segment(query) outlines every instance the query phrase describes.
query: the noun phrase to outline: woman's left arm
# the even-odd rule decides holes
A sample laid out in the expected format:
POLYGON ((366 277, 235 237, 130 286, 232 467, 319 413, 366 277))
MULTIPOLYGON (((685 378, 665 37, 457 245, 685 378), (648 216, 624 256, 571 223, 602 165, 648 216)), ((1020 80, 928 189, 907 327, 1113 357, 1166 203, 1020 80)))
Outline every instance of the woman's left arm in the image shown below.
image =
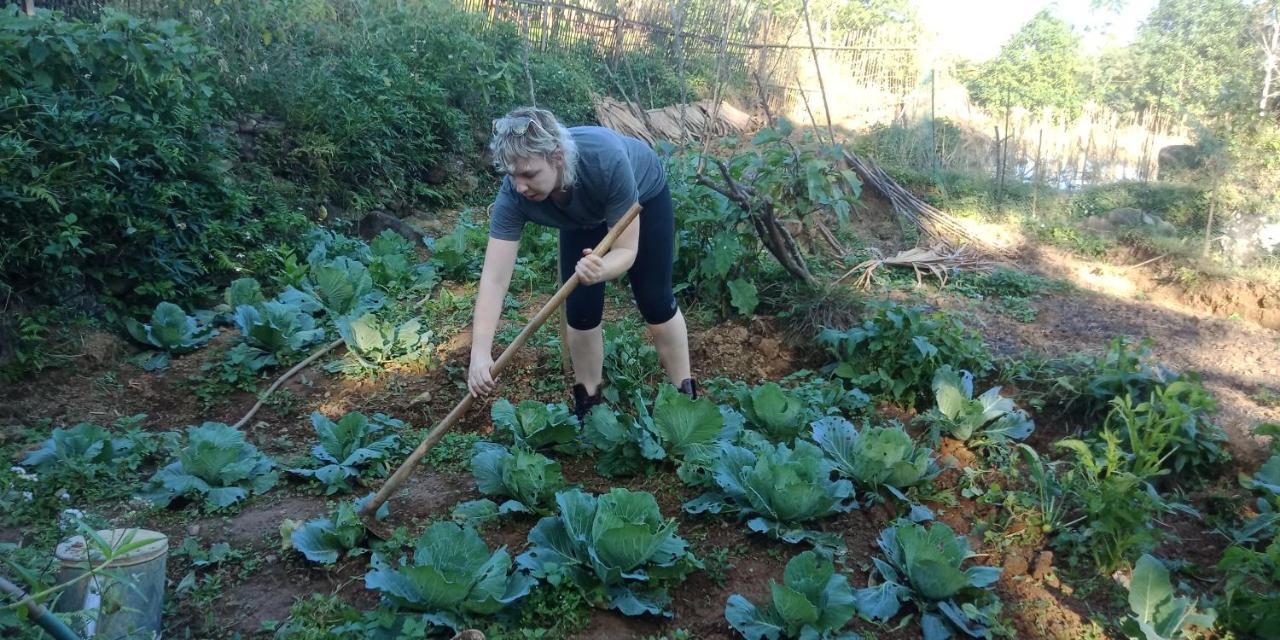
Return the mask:
POLYGON ((577 264, 575 270, 582 284, 591 285, 615 279, 628 271, 636 259, 640 226, 638 215, 633 221, 616 239, 609 252, 602 257, 594 255, 592 249, 584 249, 582 258, 577 264))

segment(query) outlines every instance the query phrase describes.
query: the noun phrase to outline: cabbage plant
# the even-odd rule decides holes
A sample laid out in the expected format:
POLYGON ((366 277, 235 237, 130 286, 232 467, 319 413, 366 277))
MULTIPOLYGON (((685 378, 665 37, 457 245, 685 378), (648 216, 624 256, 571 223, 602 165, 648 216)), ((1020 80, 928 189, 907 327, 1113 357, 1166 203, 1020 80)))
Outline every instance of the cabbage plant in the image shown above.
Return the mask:
POLYGON ((320 441, 312 450, 313 457, 327 464, 315 469, 295 468, 288 471, 302 476, 313 477, 325 485, 327 494, 349 491, 353 488, 351 481, 373 470, 372 463, 382 460, 395 448, 399 436, 395 433, 385 434, 386 429, 404 429, 404 423, 380 413, 374 415, 371 419, 358 412, 350 412, 335 422, 317 411, 311 415, 311 421, 320 441))
POLYGON ((78 475, 91 481, 99 471, 113 472, 132 452, 134 444, 130 438, 117 438, 101 426, 84 421, 68 429, 56 428, 40 447, 22 460, 21 465, 35 468, 41 472, 66 473, 78 475))
POLYGON ((666 451, 673 456, 682 458, 711 446, 721 437, 725 427, 725 419, 720 410, 713 402, 705 398, 694 400, 683 394, 670 384, 662 384, 655 402, 651 420, 652 430, 666 451))
POLYGON ((663 519, 652 494, 616 487, 599 498, 578 489, 565 490, 556 495, 558 514, 541 519, 529 533, 530 549, 516 559, 520 566, 527 568, 533 576, 556 584, 568 581, 576 586, 590 602, 617 610, 626 615, 659 614, 670 617, 668 585, 680 581, 701 564, 689 551, 687 542, 678 536, 676 521, 663 519))
POLYGON ((737 401, 749 424, 776 442, 790 442, 802 433, 810 416, 810 411, 802 399, 784 389, 776 383, 770 382, 750 389, 740 389, 737 393, 737 401))
POLYGON ((1121 627, 1130 638, 1140 638, 1144 640, 1172 640, 1201 637, 1202 632, 1213 628, 1217 614, 1212 610, 1197 612, 1195 600, 1176 596, 1171 583, 1168 570, 1158 559, 1144 553, 1135 565, 1131 576, 1128 599, 1132 615, 1121 627))
POLYGON ((471 460, 471 469, 480 491, 487 496, 506 496, 512 498, 499 505, 499 513, 547 513, 546 506, 550 504, 555 494, 565 486, 560 463, 518 445, 510 449, 500 444, 480 442, 475 444, 475 453, 471 460))
POLYGON ((584 442, 598 452, 596 466, 597 472, 608 478, 631 476, 652 469, 655 463, 666 458, 666 453, 646 421, 624 413, 616 413, 603 404, 592 408, 584 420, 582 434, 584 442))
POLYGON ((1016 409, 1012 400, 1001 396, 999 387, 993 387, 974 399, 973 394, 973 375, 966 371, 957 372, 945 364, 935 371, 932 385, 937 405, 921 417, 950 437, 962 441, 968 441, 976 436, 983 444, 997 444, 1012 439, 1022 440, 1034 431, 1034 424, 1024 411, 1016 409))
POLYGON ((838 417, 826 417, 811 424, 813 439, 842 475, 874 491, 885 485, 900 496, 901 490, 927 482, 940 472, 940 468, 931 457, 932 450, 918 446, 900 425, 885 427, 865 427, 860 433, 850 421, 838 417))
POLYGON ((403 609, 421 612, 423 622, 461 632, 478 618, 497 614, 529 593, 535 581, 524 571, 513 571, 513 561, 504 546, 492 552, 474 530, 448 521, 429 526, 416 541, 412 564, 393 565, 375 554, 371 570, 365 577, 366 588, 381 591, 385 599, 403 609))
POLYGON ((367 265, 374 284, 383 290, 392 291, 405 288, 418 289, 430 289, 439 281, 434 265, 427 263, 416 264, 412 242, 388 228, 370 241, 367 265))
POLYGON ((339 362, 336 368, 350 372, 378 368, 388 363, 409 364, 421 364, 428 361, 434 349, 433 332, 423 326, 420 319, 414 318, 400 324, 382 319, 371 312, 354 318, 348 316, 340 317, 334 322, 348 349, 349 359, 339 362))
MULTIPOLYGON (((361 549, 360 545, 367 538, 368 529, 358 514, 359 509, 373 496, 369 495, 356 502, 345 501, 339 504, 330 516, 311 520, 299 525, 296 521, 287 520, 281 526, 281 532, 288 546, 298 551, 311 561, 327 565, 335 563, 341 554, 351 554, 361 549)), ((389 506, 384 502, 375 513, 375 519, 384 519, 389 513, 389 506)))
POLYGON ((266 301, 260 284, 254 277, 245 277, 234 280, 230 283, 224 293, 225 310, 232 311, 243 305, 258 305, 266 301))
POLYGON ((564 403, 545 404, 532 400, 525 400, 514 406, 508 399, 502 398, 495 401, 491 409, 491 416, 495 429, 509 435, 515 443, 533 450, 570 444, 577 438, 579 426, 578 420, 564 403))
POLYGON ((277 364, 287 361, 311 346, 325 339, 325 329, 316 325, 316 320, 299 305, 273 301, 268 301, 255 305, 241 305, 235 308, 234 322, 248 344, 270 354, 277 364))
POLYGON ((831 515, 849 511, 857 507, 853 484, 845 479, 833 480, 835 467, 814 444, 799 439, 793 447, 761 441, 745 447, 722 442, 713 473, 716 489, 686 503, 684 509, 690 513, 738 513, 747 519, 748 529, 791 543, 808 540, 820 546, 842 547, 842 542, 837 535, 824 534, 805 528, 806 523, 831 515))
POLYGON ((142 324, 132 318, 125 319, 125 327, 131 337, 137 342, 162 351, 141 364, 148 371, 167 367, 170 354, 183 354, 194 350, 206 344, 218 331, 211 326, 199 324, 194 316, 188 316, 179 305, 168 302, 160 302, 152 313, 150 324, 142 324))
POLYGON ((771 602, 762 610, 741 595, 735 593, 729 597, 725 611, 726 618, 732 627, 748 640, 776 640, 780 638, 798 638, 817 640, 856 640, 859 636, 851 632, 844 633, 840 631, 856 613, 854 593, 845 576, 837 574, 830 558, 813 551, 806 551, 791 559, 786 565, 782 584, 770 580, 771 602))
POLYGON ((144 490, 143 496, 159 506, 165 506, 178 497, 201 500, 205 506, 215 508, 229 507, 253 494, 261 494, 273 487, 278 480, 274 461, 260 452, 245 440, 245 434, 223 423, 207 422, 200 426, 188 428, 188 444, 178 452, 177 459, 155 473, 144 490))
POLYGON ((373 280, 368 268, 358 260, 342 255, 331 260, 313 263, 305 288, 323 304, 328 313, 335 317, 354 316, 366 311, 380 307, 384 301, 384 297, 375 289, 373 280))
POLYGON ((856 591, 855 597, 860 614, 872 620, 887 621, 897 616, 904 601, 914 602, 921 615, 920 622, 925 640, 944 640, 957 631, 972 637, 991 638, 990 626, 996 623, 1000 607, 999 599, 991 589, 1001 574, 999 567, 973 566, 962 570, 962 564, 974 556, 965 538, 957 535, 944 523, 934 523, 931 527, 901 521, 881 532, 877 544, 886 557, 872 559, 884 583, 856 591))

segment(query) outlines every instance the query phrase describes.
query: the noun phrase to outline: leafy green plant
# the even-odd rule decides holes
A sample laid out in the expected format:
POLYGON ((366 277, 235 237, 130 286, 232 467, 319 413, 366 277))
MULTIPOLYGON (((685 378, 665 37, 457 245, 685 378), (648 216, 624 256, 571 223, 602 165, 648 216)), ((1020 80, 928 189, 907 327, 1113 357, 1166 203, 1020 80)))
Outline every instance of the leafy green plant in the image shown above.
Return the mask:
POLYGON ((1271 436, 1271 450, 1272 454, 1268 459, 1253 476, 1247 476, 1243 473, 1239 473, 1239 480, 1242 486, 1251 490, 1262 489, 1273 495, 1280 495, 1280 423, 1261 423, 1253 429, 1258 436, 1271 436))
POLYGON ((784 570, 783 583, 770 582, 771 602, 762 610, 741 595, 735 593, 729 597, 724 614, 731 626, 748 640, 775 640, 779 638, 803 638, 816 640, 857 639, 857 634, 840 632, 856 612, 854 593, 845 576, 837 574, 831 559, 814 551, 805 551, 791 559, 784 570))
POLYGON ((976 398, 973 397, 973 375, 966 371, 957 372, 948 365, 943 365, 934 372, 932 385, 936 401, 935 407, 921 418, 952 438, 967 442, 976 437, 977 442, 985 444, 999 444, 1011 439, 1024 440, 1034 429, 1034 424, 1024 411, 1016 409, 1012 400, 1001 396, 999 387, 993 387, 976 398))
POLYGON ((547 507, 556 493, 566 487, 559 463, 519 445, 509 449, 503 445, 485 442, 475 444, 475 453, 471 460, 471 469, 480 491, 487 496, 507 496, 511 498, 499 505, 499 513, 547 513, 547 507))
POLYGON ((352 480, 367 475, 372 471, 386 471, 371 464, 386 458, 396 447, 399 437, 395 431, 403 430, 405 426, 403 422, 380 413, 374 415, 371 419, 358 412, 348 413, 336 422, 318 412, 312 412, 311 421, 320 443, 313 447, 312 454, 316 459, 327 464, 315 469, 294 468, 288 471, 302 476, 314 478, 324 484, 326 495, 353 490, 352 480), (384 430, 390 429, 394 432, 383 436, 384 430))
POLYGON ((1215 601, 1219 625, 1223 630, 1236 633, 1241 637, 1261 637, 1269 630, 1280 628, 1280 545, 1280 535, 1273 535, 1268 545, 1256 549, 1246 544, 1233 544, 1225 550, 1217 568, 1226 577, 1221 596, 1215 601))
POLYGON ((422 620, 432 626, 448 628, 456 632, 464 630, 475 620, 499 613, 528 594, 535 582, 524 571, 513 571, 513 562, 505 547, 491 552, 475 531, 450 522, 441 522, 428 527, 416 541, 412 564, 393 565, 375 554, 371 570, 365 577, 366 588, 380 591, 387 600, 403 609, 422 612, 422 620))
POLYGON ((872 620, 887 621, 895 617, 904 601, 913 602, 921 615, 921 629, 926 640, 940 640, 951 637, 953 630, 972 637, 991 638, 991 628, 997 626, 1000 601, 991 589, 1001 574, 1001 568, 976 565, 962 570, 963 563, 974 556, 965 538, 958 535, 944 523, 935 523, 929 527, 902 521, 881 531, 877 543, 885 558, 872 558, 883 583, 856 591, 857 606, 861 614, 872 620))
POLYGON ((416 264, 413 245, 407 238, 387 228, 370 242, 367 264, 373 283, 382 290, 395 293, 400 290, 429 290, 439 281, 434 265, 428 263, 416 264))
POLYGON ((450 280, 463 282, 473 280, 478 265, 477 258, 483 255, 485 238, 485 229, 464 219, 460 221, 450 232, 428 243, 432 252, 431 263, 442 276, 450 280))
POLYGON ((275 301, 268 301, 255 306, 245 304, 235 308, 234 322, 247 343, 270 354, 277 364, 288 362, 309 347, 325 339, 325 329, 318 327, 314 318, 298 306, 275 301))
POLYGON ((847 420, 837 417, 826 417, 812 423, 812 438, 842 475, 874 492, 884 485, 900 495, 902 490, 925 483, 937 475, 941 469, 931 456, 932 450, 917 445, 900 425, 884 426, 867 426, 860 432, 847 420))
MULTIPOLYGON (((1130 433, 1139 433, 1145 441, 1157 437, 1167 438, 1169 447, 1164 466, 1176 473, 1208 478, 1231 457, 1224 447, 1227 440, 1226 435, 1210 416, 1216 409, 1216 402, 1211 395, 1196 379, 1185 377, 1154 388, 1145 400, 1134 406, 1124 397, 1113 400, 1111 409, 1103 422, 1107 427, 1117 422, 1124 423, 1130 433)), ((1138 444, 1134 443, 1130 453, 1139 454, 1138 444)))
POLYGON ((1101 572, 1110 573, 1133 556, 1153 549, 1162 537, 1162 531, 1154 525, 1154 517, 1172 509, 1142 476, 1136 474, 1129 466, 1129 459, 1119 445, 1119 438, 1109 432, 1104 432, 1101 450, 1097 452, 1086 443, 1079 440, 1060 440, 1055 446, 1067 449, 1074 454, 1075 462, 1062 476, 1063 484, 1070 490, 1071 508, 1077 512, 1084 527, 1061 532, 1056 542, 1078 553, 1086 554, 1101 572))
POLYGON ((594 604, 616 609, 625 615, 658 614, 670 617, 668 586, 681 581, 701 564, 688 550, 688 544, 678 536, 676 521, 663 519, 652 494, 616 487, 598 498, 575 488, 556 494, 557 515, 542 518, 529 534, 530 549, 517 558, 517 562, 535 577, 555 585, 572 583, 594 604))
POLYGON ((142 496, 160 506, 166 506, 179 497, 198 499, 207 507, 218 509, 229 507, 253 494, 261 494, 273 487, 278 480, 274 461, 260 452, 245 440, 245 434, 222 423, 207 422, 200 426, 188 427, 188 444, 179 451, 175 461, 156 472, 142 496))
POLYGON ((333 317, 356 316, 377 308, 383 303, 384 297, 375 289, 371 273, 365 265, 356 259, 344 256, 339 256, 329 261, 312 263, 308 280, 304 284, 305 290, 321 302, 325 308, 333 317))
POLYGON ((626 413, 616 413, 604 404, 592 408, 584 420, 582 434, 585 443, 598 452, 596 470, 605 477, 621 477, 637 474, 653 467, 656 462, 666 458, 666 453, 651 430, 642 421, 626 413))
POLYGON ((211 326, 201 326, 193 316, 188 316, 178 305, 168 302, 160 302, 152 313, 150 324, 144 325, 131 318, 126 319, 125 326, 130 336, 138 342, 161 351, 143 363, 143 369, 150 370, 162 368, 168 365, 170 354, 180 354, 192 351, 207 343, 218 331, 211 326))
POLYGON ((661 373, 656 350, 646 337, 647 333, 639 322, 628 316, 618 322, 607 323, 604 329, 604 347, 603 374, 608 383, 603 386, 601 392, 605 399, 612 403, 619 404, 629 401, 633 402, 637 396, 647 398, 652 394, 652 381, 661 373))
POLYGON ((792 544, 807 540, 819 545, 837 547, 842 545, 838 537, 806 529, 803 525, 814 520, 857 508, 853 485, 847 480, 832 480, 836 466, 825 457, 819 447, 799 439, 793 447, 761 441, 745 447, 723 442, 720 446, 719 457, 714 467, 715 489, 687 502, 684 507, 688 513, 739 513, 741 517, 750 517, 746 525, 751 530, 792 544))
POLYGON ((423 325, 420 319, 414 318, 399 324, 379 317, 372 313, 366 313, 357 318, 339 317, 336 322, 339 333, 348 348, 349 359, 336 363, 335 369, 350 372, 377 370, 390 363, 406 365, 427 363, 434 351, 434 333, 423 325))
POLYGON ((1213 627, 1216 616, 1213 612, 1197 613, 1194 600, 1175 596, 1166 567, 1157 559, 1144 553, 1136 563, 1130 579, 1128 599, 1132 615, 1123 625, 1128 637, 1143 640, 1171 640, 1196 637, 1194 629, 1207 630, 1213 627))
POLYGON ((517 407, 503 397, 494 402, 491 409, 491 417, 495 427, 499 432, 509 434, 515 443, 533 450, 549 447, 563 447, 571 444, 577 437, 579 429, 578 419, 564 403, 547 404, 531 400, 522 401, 517 407))
POLYGON ((713 443, 724 437, 725 419, 719 408, 707 398, 694 400, 679 392, 674 386, 664 383, 660 388, 654 404, 651 427, 658 440, 668 454, 678 459, 701 455, 714 448, 713 443))
POLYGON ((812 416, 809 407, 799 398, 785 390, 778 383, 771 382, 749 389, 740 389, 737 395, 737 402, 749 424, 773 440, 779 442, 790 442, 801 434, 812 416))
MULTIPOLYGON (((342 554, 351 555, 360 549, 359 545, 368 537, 368 528, 358 515, 358 511, 372 496, 368 496, 356 502, 345 501, 338 504, 333 513, 329 516, 308 521, 302 524, 287 519, 281 526, 281 533, 287 548, 291 547, 313 562, 327 565, 334 564, 342 554)), ((389 513, 388 503, 383 503, 375 513, 375 519, 384 519, 389 513)))
MULTIPOLYGON (((132 456, 134 442, 126 437, 115 437, 102 426, 84 421, 68 429, 56 428, 38 449, 29 454, 20 464, 34 468, 42 473, 73 474, 92 481, 99 472, 111 474, 117 471, 120 464, 132 456)), ((128 467, 135 468, 137 464, 136 460, 128 467)))
POLYGON ((224 299, 225 309, 233 311, 244 305, 256 306, 266 302, 261 285, 254 277, 243 277, 232 281, 224 292, 224 299))
POLYGON ((983 373, 990 367, 991 355, 979 335, 965 327, 951 315, 887 302, 867 305, 874 313, 859 326, 845 330, 823 329, 817 340, 837 362, 829 366, 833 373, 869 393, 914 406, 918 398, 928 392, 935 371, 942 365, 983 373))

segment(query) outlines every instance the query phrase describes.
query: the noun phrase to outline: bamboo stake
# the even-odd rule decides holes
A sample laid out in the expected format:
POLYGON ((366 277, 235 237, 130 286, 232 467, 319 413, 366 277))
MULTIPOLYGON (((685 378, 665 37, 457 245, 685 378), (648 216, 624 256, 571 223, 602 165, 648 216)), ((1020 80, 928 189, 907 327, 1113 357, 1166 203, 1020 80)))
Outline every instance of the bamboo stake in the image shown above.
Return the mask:
MULTIPOLYGON (((358 512, 368 526, 379 507, 389 499, 411 476, 423 456, 444 437, 470 408, 477 398, 469 392, 438 425, 432 428, 417 447, 385 482, 379 490, 358 512)), ((490 369, 495 379, 507 366, 526 341, 547 321, 551 314, 558 310, 568 296, 580 284, 576 273, 569 278, 508 346, 490 369)), ((593 253, 599 256, 606 255, 619 235, 640 215, 641 207, 637 202, 596 246, 593 253)))

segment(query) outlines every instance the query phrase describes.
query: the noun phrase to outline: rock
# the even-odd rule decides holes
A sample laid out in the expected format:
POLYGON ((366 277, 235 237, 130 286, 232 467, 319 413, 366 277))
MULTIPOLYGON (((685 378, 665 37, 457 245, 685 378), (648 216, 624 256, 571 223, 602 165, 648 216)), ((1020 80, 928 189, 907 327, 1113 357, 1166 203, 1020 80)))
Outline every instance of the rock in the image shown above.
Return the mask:
POLYGON ((484 634, 478 630, 470 629, 461 632, 455 635, 451 640, 485 640, 484 634))
POLYGON ((1003 570, 1003 575, 1010 578, 1024 575, 1028 572, 1029 563, 1024 553, 1019 550, 1011 550, 1005 554, 1002 566, 1003 570))
POLYGON ((201 528, 199 524, 192 524, 187 527, 187 535, 193 537, 198 537, 201 528))
POLYGON ((1035 561, 1034 567, 1031 574, 1033 579, 1042 580, 1047 576, 1051 574, 1053 570, 1053 553, 1050 551, 1041 551, 1038 555, 1035 561))
POLYGON ((1158 168, 1157 181, 1173 181, 1189 178, 1191 173, 1202 168, 1205 159, 1195 145, 1180 144, 1165 146, 1159 150, 1157 160, 1158 168))
POLYGON ((405 222, 383 211, 372 211, 358 223, 358 233, 362 239, 370 240, 379 235, 385 230, 389 229, 403 236, 416 246, 421 245, 424 237, 422 232, 405 222))
POLYGON ((90 363, 97 365, 112 362, 121 358, 125 350, 125 345, 122 339, 113 334, 96 331, 90 331, 81 336, 82 345, 81 349, 90 363))

